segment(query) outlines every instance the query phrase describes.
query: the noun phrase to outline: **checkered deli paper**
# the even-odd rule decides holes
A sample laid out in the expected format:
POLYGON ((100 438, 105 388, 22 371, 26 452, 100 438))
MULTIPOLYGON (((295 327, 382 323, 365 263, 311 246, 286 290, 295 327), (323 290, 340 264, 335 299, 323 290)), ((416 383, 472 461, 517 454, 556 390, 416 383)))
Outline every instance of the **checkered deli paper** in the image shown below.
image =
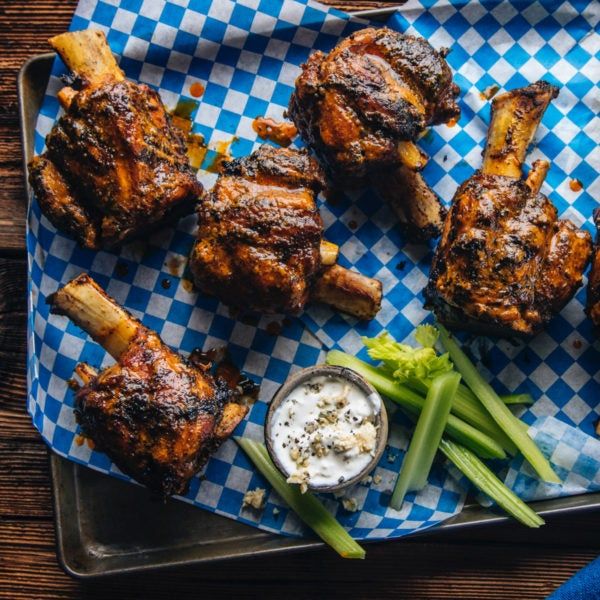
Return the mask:
MULTIPOLYGON (((323 360, 325 349, 335 347, 366 357, 359 337, 387 330, 400 341, 409 338, 416 325, 431 317, 423 308, 423 293, 433 248, 408 244, 397 229, 395 215, 368 189, 333 205, 320 203, 328 239, 341 246, 340 263, 383 281, 385 296, 380 314, 368 324, 335 314, 328 308, 312 305, 299 319, 265 316, 255 324, 235 320, 217 300, 191 292, 181 277, 194 238, 195 216, 115 253, 81 250, 72 240, 56 232, 32 201, 28 222, 29 282, 29 412, 46 442, 60 455, 108 474, 126 479, 105 455, 81 444, 73 411, 73 392, 65 385, 80 359, 100 367, 111 364, 104 351, 65 318, 50 315, 44 298, 82 271, 89 272, 111 295, 184 355, 195 348, 227 345, 234 361, 261 386, 260 398, 236 433, 261 440, 268 400, 290 373, 323 360), (272 322, 283 323, 281 334, 274 336, 272 322)), ((460 88, 461 120, 455 127, 437 127, 420 142, 431 158, 423 175, 447 203, 458 185, 478 168, 490 114, 489 103, 479 93, 494 83, 507 90, 544 77, 562 89, 547 111, 528 161, 545 157, 553 163, 544 189, 564 215, 587 227, 599 190, 600 153, 593 139, 599 132, 598 64, 598 4, 585 2, 410 2, 390 18, 390 27, 426 37, 436 47, 451 47, 448 59, 460 88), (568 188, 571 177, 582 181, 584 189, 576 194, 568 188)), ((282 117, 300 67, 314 49, 329 51, 341 37, 369 24, 313 2, 290 0, 183 0, 168 2, 160 0, 80 1, 70 29, 102 28, 127 77, 156 87, 168 108, 189 95, 190 86, 199 81, 206 89, 193 116, 193 128, 214 149, 221 142, 230 142, 233 156, 244 156, 260 145, 251 125, 256 116, 282 117)), ((528 423, 545 414, 591 434, 600 391, 599 348, 583 310, 581 291, 545 331, 528 344, 465 338, 485 373, 500 392, 530 392, 538 402, 523 416, 528 423)), ((399 537, 437 524, 462 510, 467 489, 437 464, 424 491, 409 495, 400 513, 386 507, 409 437, 400 416, 395 413, 389 444, 369 486, 360 485, 350 492, 360 510, 348 513, 333 496, 322 499, 354 537, 374 539, 399 537)), ((272 531, 294 536, 307 533, 272 491, 262 512, 241 508, 245 491, 268 486, 231 439, 211 458, 202 475, 193 479, 185 501, 222 515, 272 531)), ((65 67, 56 60, 36 128, 36 152, 43 151, 44 139, 60 113, 56 96, 65 67)), ((215 176, 201 169, 198 175, 208 188, 215 176)))

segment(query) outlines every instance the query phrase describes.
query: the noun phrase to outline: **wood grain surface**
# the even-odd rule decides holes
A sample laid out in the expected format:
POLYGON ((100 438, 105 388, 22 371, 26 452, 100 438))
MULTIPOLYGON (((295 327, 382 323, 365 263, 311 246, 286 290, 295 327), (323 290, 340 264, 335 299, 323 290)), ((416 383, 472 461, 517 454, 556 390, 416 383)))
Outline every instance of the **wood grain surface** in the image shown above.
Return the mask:
MULTIPOLYGON (((47 451, 25 410, 26 310, 26 269, 24 243, 25 204, 15 82, 18 70, 26 58, 49 50, 45 39, 66 29, 77 1, 73 0, 0 0, 0 268, 0 598, 9 600, 100 598, 120 599, 227 598, 308 598, 331 597, 360 598, 472 598, 541 599, 600 553, 600 512, 550 519, 545 528, 531 532, 516 525, 489 527, 442 535, 434 533, 411 539, 368 546, 368 559, 358 564, 345 562, 327 550, 288 556, 246 560, 206 567, 82 583, 64 575, 56 560, 47 451)), ((384 6, 384 1, 329 1, 332 5, 356 10, 384 6)))

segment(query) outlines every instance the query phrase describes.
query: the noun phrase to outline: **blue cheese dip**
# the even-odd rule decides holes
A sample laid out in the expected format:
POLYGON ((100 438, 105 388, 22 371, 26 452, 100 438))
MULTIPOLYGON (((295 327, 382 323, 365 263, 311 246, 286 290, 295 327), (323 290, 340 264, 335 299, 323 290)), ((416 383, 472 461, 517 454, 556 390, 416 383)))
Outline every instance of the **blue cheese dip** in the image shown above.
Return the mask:
POLYGON ((374 459, 377 450, 381 405, 381 399, 376 392, 369 394, 355 383, 346 378, 334 375, 315 374, 291 390, 281 402, 271 417, 270 430, 271 449, 275 456, 289 483, 299 484, 301 491, 305 492, 309 488, 324 488, 341 485, 361 474, 374 459))

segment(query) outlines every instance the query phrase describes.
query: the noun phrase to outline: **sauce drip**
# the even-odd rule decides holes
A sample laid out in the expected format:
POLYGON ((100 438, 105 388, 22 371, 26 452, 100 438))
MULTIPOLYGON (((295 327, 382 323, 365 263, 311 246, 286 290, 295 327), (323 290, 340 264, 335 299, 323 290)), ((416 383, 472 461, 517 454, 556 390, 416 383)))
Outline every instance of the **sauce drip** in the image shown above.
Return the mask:
POLYGON ((191 167, 196 170, 200 168, 206 156, 208 149, 203 136, 200 134, 190 133, 186 141, 187 150, 187 154, 191 167))
POLYGON ((293 139, 297 134, 297 130, 294 124, 288 121, 278 122, 272 118, 263 116, 261 117, 256 117, 253 122, 253 129, 261 139, 272 141, 281 146, 288 147, 291 143, 293 139))
POLYGON ((191 125, 193 114, 199 107, 199 103, 197 100, 182 98, 180 98, 177 103, 174 109, 170 111, 173 120, 178 119, 185 120, 190 122, 190 129, 191 125))
POLYGON ((581 191, 583 188, 583 186, 580 180, 576 179, 572 179, 571 181, 570 179, 569 185, 570 189, 575 192, 581 191))
POLYGON ((191 85, 189 89, 190 95, 196 98, 202 96, 205 90, 205 88, 200 82, 196 82, 191 85))
POLYGON ((282 330, 282 323, 280 322, 274 321, 267 324, 266 329, 267 334, 273 336, 277 336, 281 334, 282 330))
POLYGON ((181 281, 182 286, 185 291, 190 293, 193 292, 194 288, 193 282, 189 279, 183 278, 181 281))
POLYGON ((479 94, 481 99, 483 100, 487 100, 491 99, 499 90, 500 88, 497 84, 492 84, 486 88, 479 94))
POLYGON ((171 112, 171 120, 173 125, 183 132, 186 137, 186 144, 187 154, 190 164, 193 169, 198 170, 203 162, 207 152, 207 147, 203 135, 192 132, 192 115, 199 104, 196 100, 180 99, 175 107, 171 112))
POLYGON ((205 351, 198 349, 194 349, 189 357, 189 361, 197 367, 204 371, 209 371, 214 370, 214 377, 221 380, 232 390, 239 396, 243 397, 246 401, 254 402, 258 397, 260 386, 240 371, 240 369, 234 364, 229 355, 225 346, 217 348, 211 348, 205 351))
POLYGON ((174 276, 180 276, 183 270, 182 267, 185 261, 181 258, 177 256, 173 256, 167 261, 166 265, 168 269, 170 274, 174 276))
POLYGON ((235 136, 228 140, 217 141, 214 149, 215 155, 210 163, 205 168, 206 171, 213 173, 220 173, 224 162, 230 161, 232 158, 230 151, 231 146, 238 138, 235 136))
POLYGON ((457 125, 458 120, 455 116, 455 118, 450 119, 446 124, 449 127, 453 127, 457 125))

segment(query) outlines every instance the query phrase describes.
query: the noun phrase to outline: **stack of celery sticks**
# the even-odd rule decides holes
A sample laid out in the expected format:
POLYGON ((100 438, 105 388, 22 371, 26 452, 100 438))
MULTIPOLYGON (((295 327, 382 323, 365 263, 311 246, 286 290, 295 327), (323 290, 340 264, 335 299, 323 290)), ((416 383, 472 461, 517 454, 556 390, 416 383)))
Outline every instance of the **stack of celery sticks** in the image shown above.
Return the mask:
MULTIPOLYGON (((383 396, 394 402, 416 425, 390 501, 390 507, 400 511, 406 492, 421 490, 425 485, 435 456, 438 450, 462 472, 475 486, 509 514, 529 527, 538 527, 544 523, 543 519, 501 482, 481 459, 502 459, 521 452, 542 480, 549 482, 561 483, 550 464, 527 433, 527 426, 510 411, 507 405, 532 403, 527 393, 500 397, 487 382, 443 326, 420 325, 414 334, 420 348, 396 342, 386 333, 376 338, 363 338, 370 357, 380 362, 377 367, 350 355, 334 349, 327 354, 327 363, 351 369, 359 373, 383 396), (446 353, 440 355, 434 348, 439 339, 446 353)), ((315 497, 309 494, 302 495, 297 487, 289 485, 271 462, 263 445, 246 439, 236 439, 265 477, 300 518, 341 555, 348 558, 364 558, 365 552, 315 497)))

